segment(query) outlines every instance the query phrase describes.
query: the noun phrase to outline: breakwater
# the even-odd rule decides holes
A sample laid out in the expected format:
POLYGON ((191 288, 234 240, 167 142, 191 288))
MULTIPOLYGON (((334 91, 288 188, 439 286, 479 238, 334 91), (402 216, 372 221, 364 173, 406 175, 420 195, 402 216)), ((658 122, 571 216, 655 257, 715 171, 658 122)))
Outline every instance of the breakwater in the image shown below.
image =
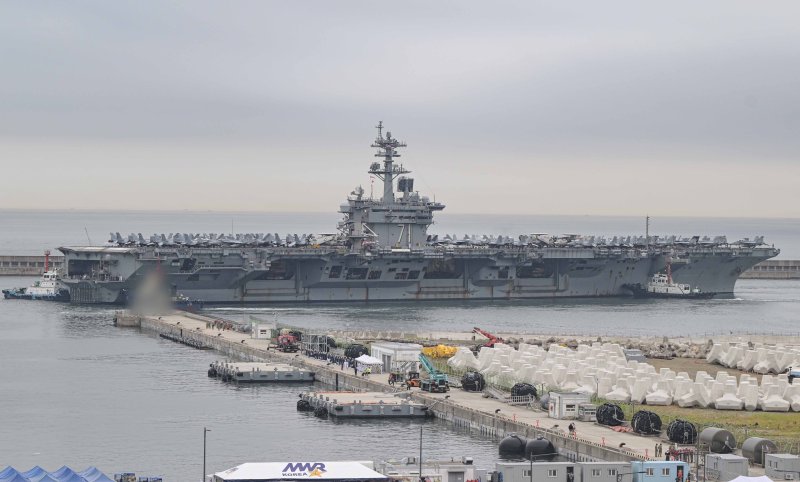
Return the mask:
MULTIPOLYGON (((0 275, 17 276, 37 276, 42 274, 45 269, 45 255, 24 256, 0 255, 0 275)), ((55 269, 62 270, 63 266, 63 256, 55 256, 51 255, 49 261, 49 269, 55 269)))
MULTIPOLYGON (((456 426, 488 436, 503 437, 511 433, 532 437, 542 435, 551 440, 565 456, 578 460, 631 461, 649 459, 654 439, 626 433, 618 433, 590 422, 575 422, 579 429, 573 434, 566 432, 566 422, 548 418, 546 413, 506 404, 498 400, 485 398, 476 393, 453 390, 446 394, 435 394, 413 390, 410 395, 412 400, 426 405, 435 416, 456 426)), ((142 316, 120 311, 116 316, 117 326, 135 326, 146 332, 180 338, 187 338, 211 347, 228 357, 238 360, 255 362, 276 361, 315 371, 317 380, 338 390, 381 392, 394 392, 401 388, 389 387, 387 375, 355 376, 341 369, 338 365, 296 354, 288 354, 269 349, 269 340, 254 339, 240 332, 208 328, 211 319, 197 314, 184 313, 159 316, 142 316)))
POLYGON ((800 279, 800 260, 766 260, 756 265, 747 271, 743 272, 740 278, 745 279, 800 279))

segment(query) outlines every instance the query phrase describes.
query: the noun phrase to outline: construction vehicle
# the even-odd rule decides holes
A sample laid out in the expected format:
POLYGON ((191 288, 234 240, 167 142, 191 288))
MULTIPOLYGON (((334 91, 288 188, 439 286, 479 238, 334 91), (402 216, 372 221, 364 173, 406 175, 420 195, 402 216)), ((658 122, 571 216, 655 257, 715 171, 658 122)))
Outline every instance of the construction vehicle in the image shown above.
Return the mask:
POLYGON ((447 375, 438 371, 429 359, 425 355, 421 354, 419 356, 419 360, 425 370, 428 374, 428 377, 419 381, 419 386, 421 390, 434 393, 443 393, 449 390, 449 385, 447 375))
POLYGON ((476 345, 473 350, 475 353, 479 352, 481 347, 487 347, 491 348, 495 346, 495 344, 504 342, 503 339, 494 335, 493 334, 481 329, 478 327, 473 327, 473 333, 479 334, 487 338, 489 340, 482 344, 476 345))
POLYGON ((407 388, 419 388, 421 383, 420 376, 419 372, 415 371, 410 371, 406 374, 404 382, 407 388))
POLYGON ((299 333, 288 333, 284 334, 281 334, 276 337, 276 350, 286 353, 293 353, 298 351, 300 347, 299 343, 300 341, 299 333))

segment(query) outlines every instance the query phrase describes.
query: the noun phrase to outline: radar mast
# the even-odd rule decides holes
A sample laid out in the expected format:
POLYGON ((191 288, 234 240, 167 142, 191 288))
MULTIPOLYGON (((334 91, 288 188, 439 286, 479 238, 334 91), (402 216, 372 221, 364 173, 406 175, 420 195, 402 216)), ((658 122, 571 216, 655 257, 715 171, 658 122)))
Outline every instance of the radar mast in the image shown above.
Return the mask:
POLYGON ((382 202, 389 204, 394 202, 394 179, 398 176, 412 172, 404 169, 402 165, 398 166, 394 166, 394 158, 400 156, 396 149, 407 146, 405 143, 393 138, 388 130, 384 138, 383 132, 383 126, 382 121, 375 127, 378 129, 378 136, 370 147, 379 148, 374 157, 383 157, 383 167, 377 162, 371 164, 369 173, 382 180, 384 185, 382 202))

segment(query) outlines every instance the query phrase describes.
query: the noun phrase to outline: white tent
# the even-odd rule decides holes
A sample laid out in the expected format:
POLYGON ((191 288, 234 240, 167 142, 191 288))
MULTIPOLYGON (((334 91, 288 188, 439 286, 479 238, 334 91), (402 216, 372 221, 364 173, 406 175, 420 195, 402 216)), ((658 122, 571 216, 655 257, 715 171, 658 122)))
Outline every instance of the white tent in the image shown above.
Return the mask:
POLYGON ((730 482, 774 482, 772 479, 764 475, 764 476, 749 477, 747 476, 739 476, 731 480, 730 482))
POLYGON ((373 367, 377 369, 377 372, 382 372, 383 362, 376 358, 366 354, 364 354, 355 359, 355 362, 361 367, 373 367))
POLYGON ((245 463, 213 475, 213 482, 258 481, 306 480, 343 481, 385 481, 388 477, 371 469, 359 462, 337 461, 339 462, 295 462, 245 463))

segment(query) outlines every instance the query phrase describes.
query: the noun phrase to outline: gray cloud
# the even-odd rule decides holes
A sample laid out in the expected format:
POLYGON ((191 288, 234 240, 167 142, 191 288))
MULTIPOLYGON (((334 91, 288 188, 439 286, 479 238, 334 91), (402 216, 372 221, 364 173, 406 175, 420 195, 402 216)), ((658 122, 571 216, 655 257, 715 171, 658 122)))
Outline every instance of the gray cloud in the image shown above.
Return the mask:
POLYGON ((87 207, 276 210, 330 210, 354 184, 370 182, 363 172, 370 159, 371 126, 380 118, 410 144, 406 159, 425 190, 435 191, 454 211, 633 214, 645 211, 671 214, 800 216, 790 179, 798 179, 797 154, 800 150, 800 31, 796 26, 800 5, 790 1, 761 4, 731 1, 646 3, 640 2, 405 2, 398 4, 367 2, 38 2, 1 3, 0 154, 11 178, 43 177, 52 181, 50 198, 22 182, 0 192, 1 205, 12 207, 87 207), (693 202, 646 201, 655 186, 693 202), (296 186, 313 195, 287 203, 287 195, 296 186), (216 200, 195 197, 197 185, 214 190, 216 200), (191 189, 166 176, 191 178, 191 189), (153 201, 172 197, 179 206, 153 201))

